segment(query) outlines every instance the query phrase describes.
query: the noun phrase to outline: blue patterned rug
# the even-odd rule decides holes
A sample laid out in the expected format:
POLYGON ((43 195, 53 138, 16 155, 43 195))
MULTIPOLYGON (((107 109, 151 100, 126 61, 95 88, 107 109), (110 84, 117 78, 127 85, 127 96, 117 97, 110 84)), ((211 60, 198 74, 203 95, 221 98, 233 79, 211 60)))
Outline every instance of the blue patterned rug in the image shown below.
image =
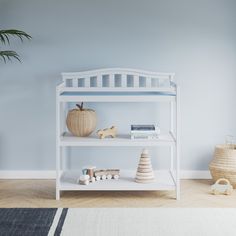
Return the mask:
POLYGON ((68 209, 44 208, 2 208, 0 211, 0 236, 39 236, 56 235, 54 236, 60 235, 68 209))

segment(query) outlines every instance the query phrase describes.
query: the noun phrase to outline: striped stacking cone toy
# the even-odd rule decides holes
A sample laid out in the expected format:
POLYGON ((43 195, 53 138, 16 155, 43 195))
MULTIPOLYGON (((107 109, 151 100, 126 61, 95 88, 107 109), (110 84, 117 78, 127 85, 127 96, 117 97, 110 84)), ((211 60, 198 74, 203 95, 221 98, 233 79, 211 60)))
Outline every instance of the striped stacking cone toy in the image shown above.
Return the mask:
POLYGON ((140 159, 136 174, 135 181, 138 183, 151 183, 155 181, 155 178, 154 173, 152 167, 151 160, 149 156, 148 151, 147 149, 143 149, 140 159))

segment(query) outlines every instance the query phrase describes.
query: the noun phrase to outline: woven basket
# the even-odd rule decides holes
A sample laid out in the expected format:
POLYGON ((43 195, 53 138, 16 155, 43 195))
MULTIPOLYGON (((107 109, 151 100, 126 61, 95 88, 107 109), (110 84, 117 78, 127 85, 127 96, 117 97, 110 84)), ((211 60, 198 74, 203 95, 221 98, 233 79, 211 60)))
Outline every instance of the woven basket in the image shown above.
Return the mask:
POLYGON ((220 178, 224 178, 228 179, 233 187, 234 188, 236 188, 236 145, 217 145, 215 148, 214 158, 213 159, 209 166, 210 171, 214 181, 216 181, 220 178))

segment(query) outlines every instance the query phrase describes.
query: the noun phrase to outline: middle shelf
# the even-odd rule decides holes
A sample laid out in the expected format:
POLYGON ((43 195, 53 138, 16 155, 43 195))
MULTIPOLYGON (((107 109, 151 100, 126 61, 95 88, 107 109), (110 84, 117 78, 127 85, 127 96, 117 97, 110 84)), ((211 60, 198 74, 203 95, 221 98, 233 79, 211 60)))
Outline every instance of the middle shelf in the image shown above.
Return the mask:
POLYGON ((111 138, 99 139, 96 135, 92 135, 88 137, 76 137, 66 132, 61 135, 59 145, 62 146, 138 146, 142 147, 159 146, 170 146, 175 145, 176 141, 174 140, 176 140, 174 136, 171 132, 165 134, 161 134, 158 139, 152 139, 148 140, 140 139, 135 140, 131 139, 129 134, 121 134, 119 135, 115 138, 111 138))

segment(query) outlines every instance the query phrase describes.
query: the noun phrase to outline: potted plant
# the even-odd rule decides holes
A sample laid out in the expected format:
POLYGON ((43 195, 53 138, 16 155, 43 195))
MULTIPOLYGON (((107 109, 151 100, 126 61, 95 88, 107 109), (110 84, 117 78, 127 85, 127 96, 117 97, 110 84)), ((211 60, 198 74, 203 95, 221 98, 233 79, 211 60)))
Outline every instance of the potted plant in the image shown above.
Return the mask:
MULTIPOLYGON (((0 30, 0 42, 4 45, 8 44, 9 46, 10 44, 10 37, 16 37, 20 39, 23 42, 24 39, 29 39, 29 41, 32 37, 28 34, 23 31, 14 29, 10 29, 6 30, 0 30)), ((6 63, 7 61, 11 61, 12 58, 17 60, 20 61, 20 58, 18 54, 14 51, 10 50, 6 50, 2 51, 0 47, 0 58, 6 63)))

